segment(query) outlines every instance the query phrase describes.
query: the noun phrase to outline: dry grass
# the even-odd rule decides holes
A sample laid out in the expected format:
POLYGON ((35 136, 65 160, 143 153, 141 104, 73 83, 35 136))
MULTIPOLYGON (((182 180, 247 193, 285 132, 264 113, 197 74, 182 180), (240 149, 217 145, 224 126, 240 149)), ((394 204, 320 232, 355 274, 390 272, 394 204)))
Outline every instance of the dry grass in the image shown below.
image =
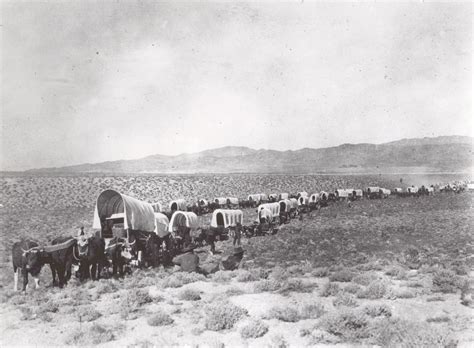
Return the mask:
POLYGON ((320 295, 320 296, 325 297, 334 296, 338 294, 341 290, 341 287, 336 283, 329 282, 325 284, 321 290, 320 295))

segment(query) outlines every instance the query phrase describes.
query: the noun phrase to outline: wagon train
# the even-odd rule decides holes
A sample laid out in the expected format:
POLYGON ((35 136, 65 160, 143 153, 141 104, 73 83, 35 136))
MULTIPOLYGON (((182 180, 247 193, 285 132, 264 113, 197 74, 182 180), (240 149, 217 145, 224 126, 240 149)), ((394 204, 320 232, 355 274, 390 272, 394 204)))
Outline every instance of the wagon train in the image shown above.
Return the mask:
MULTIPOLYGON (((249 237, 275 233, 277 224, 287 223, 298 215, 307 212, 309 208, 324 207, 334 200, 348 200, 389 198, 393 194, 402 197, 412 197, 429 196, 439 192, 452 192, 459 193, 472 188, 472 183, 462 182, 454 182, 446 185, 417 186, 397 187, 392 190, 376 186, 371 186, 365 189, 337 189, 330 193, 323 191, 309 195, 305 190, 295 194, 281 193, 268 195, 264 193, 248 195, 246 200, 235 197, 219 197, 211 201, 204 199, 196 200, 193 206, 187 207, 185 199, 177 199, 170 202, 166 211, 160 202, 149 203, 111 189, 105 190, 98 195, 95 206, 93 221, 93 229, 97 232, 89 236, 82 233, 75 237, 59 237, 52 241, 52 245, 42 246, 30 241, 24 241, 13 244, 12 252, 15 275, 15 289, 17 288, 19 275, 24 262, 40 262, 37 255, 46 255, 51 265, 53 283, 62 286, 71 278, 71 265, 76 264, 79 268, 78 274, 82 280, 88 277, 95 279, 100 278, 102 268, 112 263, 112 275, 124 275, 124 265, 147 266, 168 265, 173 257, 200 240, 210 241, 213 250, 213 241, 202 235, 211 235, 223 241, 240 229, 249 237), (256 220, 249 226, 244 225, 244 213, 239 207, 256 207, 256 220), (209 228, 203 228, 199 223, 198 215, 211 213, 209 228)), ((23 273, 23 290, 28 282, 28 272, 37 280, 37 273, 31 271, 23 273)), ((41 269, 41 265, 32 268, 41 269)))

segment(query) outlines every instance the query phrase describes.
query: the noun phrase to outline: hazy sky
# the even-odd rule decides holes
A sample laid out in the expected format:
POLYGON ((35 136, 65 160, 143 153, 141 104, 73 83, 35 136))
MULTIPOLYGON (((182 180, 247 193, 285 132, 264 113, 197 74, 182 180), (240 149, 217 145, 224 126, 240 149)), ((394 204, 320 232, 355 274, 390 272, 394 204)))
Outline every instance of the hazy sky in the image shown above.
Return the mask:
POLYGON ((472 4, 405 4, 332 4, 310 3, 262 4, 78 2, 21 3, 3 2, 1 25, 1 169, 14 170, 143 157, 152 154, 176 154, 229 145, 236 145, 283 150, 364 142, 379 143, 407 137, 472 134, 472 4))

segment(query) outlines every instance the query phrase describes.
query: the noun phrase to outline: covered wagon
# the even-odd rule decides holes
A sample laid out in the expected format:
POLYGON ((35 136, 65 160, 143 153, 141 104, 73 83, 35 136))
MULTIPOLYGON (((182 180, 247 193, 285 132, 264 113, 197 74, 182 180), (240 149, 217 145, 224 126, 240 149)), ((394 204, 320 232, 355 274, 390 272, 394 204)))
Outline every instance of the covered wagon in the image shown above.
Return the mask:
POLYGON ((367 195, 367 197, 370 199, 374 199, 381 198, 380 191, 380 187, 369 187, 366 189, 367 195))
POLYGON ((277 202, 277 201, 279 197, 279 195, 274 193, 273 194, 269 194, 268 197, 270 202, 277 202))
POLYGON ((162 206, 162 204, 158 202, 153 202, 155 203, 151 203, 151 204, 153 208, 156 213, 159 213, 163 211, 162 206))
POLYGON ((172 234, 175 239, 178 249, 182 249, 184 247, 191 244, 192 239, 192 235, 196 234, 196 232, 199 228, 199 224, 197 215, 193 212, 181 211, 177 211, 173 213, 170 221, 168 231, 172 234))
POLYGON ((218 209, 213 212, 211 222, 211 228, 224 228, 235 227, 238 223, 243 224, 243 212, 240 210, 222 209, 218 209))
POLYGON ((154 232, 160 237, 163 238, 169 235, 169 220, 167 216, 165 214, 161 213, 156 213, 155 211, 155 228, 154 232))
POLYGON ((419 189, 417 186, 412 186, 407 188, 407 193, 411 194, 409 195, 414 195, 418 193, 419 189))
POLYGON ((227 201, 226 197, 218 197, 214 199, 214 203, 217 204, 218 207, 225 207, 227 203, 227 201))
POLYGON ((239 199, 235 197, 227 197, 226 199, 226 203, 228 208, 238 208, 239 206, 239 199))
POLYGON ((118 192, 114 190, 104 190, 97 198, 94 214, 93 229, 100 229, 102 238, 110 238, 114 237, 114 229, 119 237, 128 236, 129 231, 155 232, 155 211, 152 204, 139 200, 135 198, 118 192))
POLYGON ((314 193, 310 195, 309 200, 309 204, 315 204, 319 201, 320 195, 318 193, 314 193))
POLYGON ((380 188, 380 194, 381 198, 388 198, 390 196, 391 192, 391 190, 384 188, 380 188))
POLYGON ((279 199, 281 200, 285 200, 289 199, 289 194, 287 193, 280 193, 279 195, 279 199))
POLYGON ((302 192, 298 192, 297 195, 298 199, 300 197, 308 197, 308 193, 305 191, 300 191, 302 192))
POLYGON ((186 211, 187 209, 187 205, 185 200, 183 199, 178 199, 176 200, 172 200, 174 201, 170 202, 169 207, 170 211, 186 211))
POLYGON ((364 198, 363 197, 363 190, 361 189, 353 189, 352 194, 352 199, 356 200, 364 198))
POLYGON ((279 217, 280 213, 280 204, 277 202, 273 202, 275 203, 265 203, 258 206, 257 211, 258 212, 263 211, 261 210, 267 209, 272 213, 272 217, 274 218, 279 217))

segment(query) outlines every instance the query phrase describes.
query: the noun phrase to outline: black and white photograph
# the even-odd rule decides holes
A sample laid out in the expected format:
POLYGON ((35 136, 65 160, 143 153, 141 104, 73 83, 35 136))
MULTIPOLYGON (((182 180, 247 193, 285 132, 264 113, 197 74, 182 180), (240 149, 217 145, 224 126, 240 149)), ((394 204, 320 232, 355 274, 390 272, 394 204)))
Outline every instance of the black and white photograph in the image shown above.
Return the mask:
POLYGON ((274 348, 337 347, 463 348, 474 347, 474 221, 473 2, 448 1, 270 1, 0 0, 0 347, 99 347, 274 348))

